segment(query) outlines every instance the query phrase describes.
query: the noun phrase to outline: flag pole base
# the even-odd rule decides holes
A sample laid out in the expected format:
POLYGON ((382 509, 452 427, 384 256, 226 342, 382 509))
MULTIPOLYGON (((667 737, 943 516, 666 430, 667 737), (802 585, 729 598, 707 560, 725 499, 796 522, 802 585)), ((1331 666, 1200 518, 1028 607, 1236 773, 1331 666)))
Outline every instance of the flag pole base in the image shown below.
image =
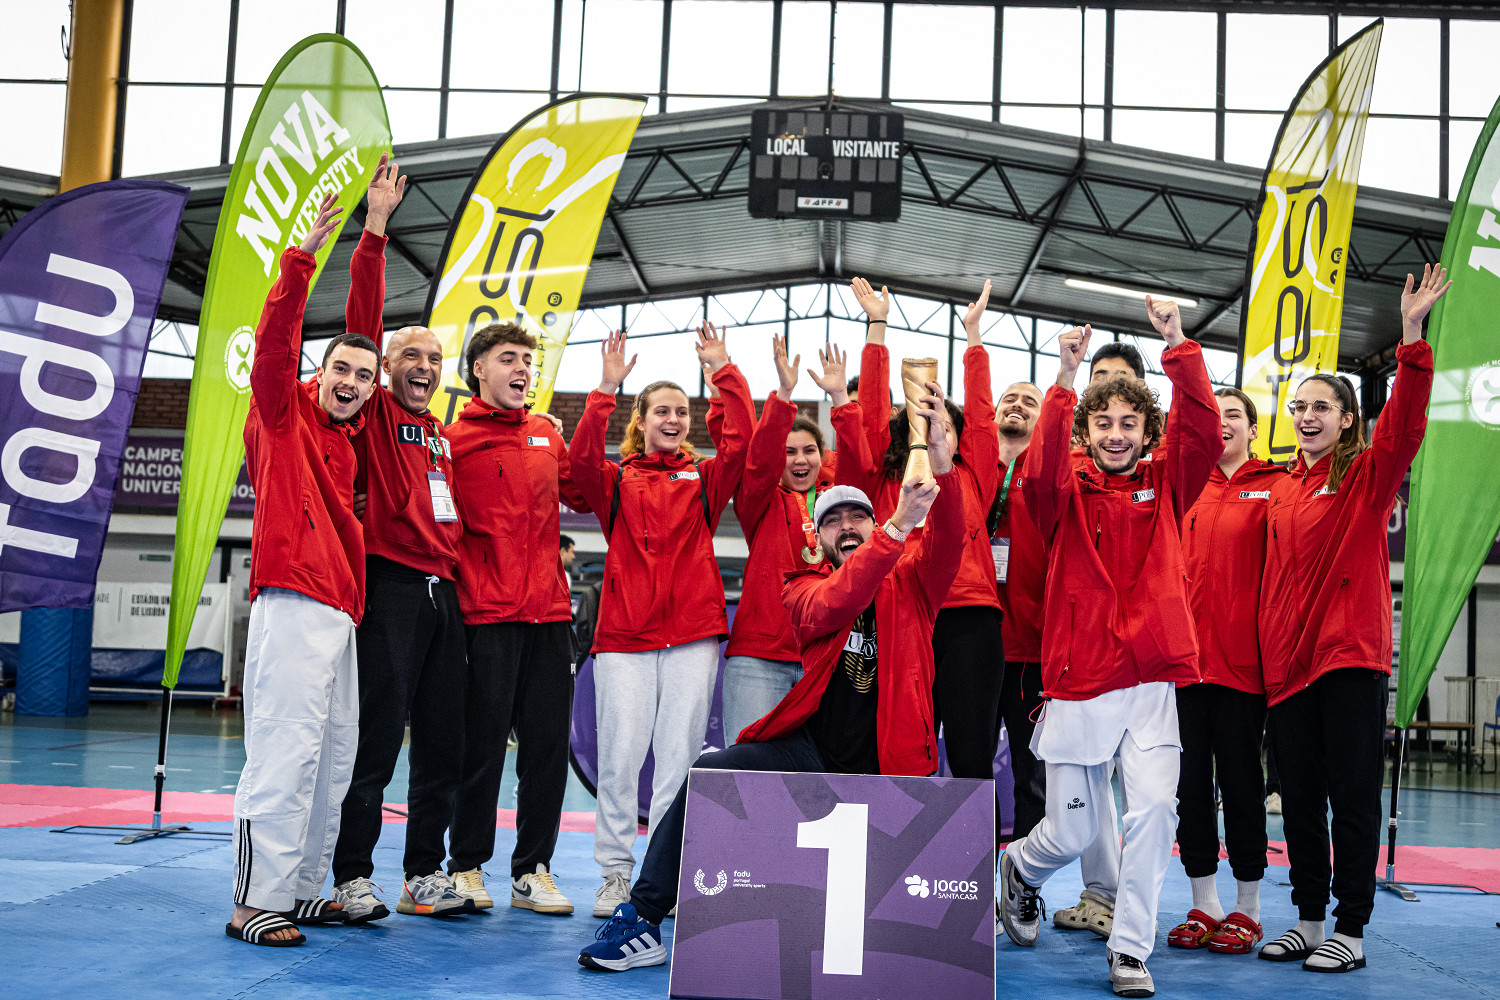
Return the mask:
POLYGON ((158 819, 151 827, 118 826, 106 825, 77 825, 51 830, 55 833, 76 834, 89 833, 93 831, 125 832, 127 834, 115 843, 123 845, 133 844, 140 841, 181 834, 190 834, 202 837, 232 837, 232 832, 202 831, 185 825, 162 827, 158 819))
POLYGON ((1451 883, 1416 882, 1396 882, 1389 871, 1387 878, 1376 878, 1377 887, 1400 895, 1403 900, 1410 902, 1420 901, 1410 886, 1417 886, 1429 888, 1467 889, 1483 895, 1500 895, 1500 893, 1469 884, 1451 883))

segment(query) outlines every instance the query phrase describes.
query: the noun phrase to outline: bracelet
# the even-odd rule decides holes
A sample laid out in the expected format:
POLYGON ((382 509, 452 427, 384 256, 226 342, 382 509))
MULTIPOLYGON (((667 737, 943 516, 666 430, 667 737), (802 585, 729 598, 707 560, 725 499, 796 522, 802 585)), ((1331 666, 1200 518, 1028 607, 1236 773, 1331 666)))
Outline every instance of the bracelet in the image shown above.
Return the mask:
POLYGON ((884 319, 867 319, 866 324, 867 328, 874 323, 878 322, 884 324, 888 322, 884 319))
POLYGON ((901 531, 895 527, 892 521, 889 520, 884 524, 883 529, 889 537, 898 543, 904 543, 909 535, 909 531, 901 531))

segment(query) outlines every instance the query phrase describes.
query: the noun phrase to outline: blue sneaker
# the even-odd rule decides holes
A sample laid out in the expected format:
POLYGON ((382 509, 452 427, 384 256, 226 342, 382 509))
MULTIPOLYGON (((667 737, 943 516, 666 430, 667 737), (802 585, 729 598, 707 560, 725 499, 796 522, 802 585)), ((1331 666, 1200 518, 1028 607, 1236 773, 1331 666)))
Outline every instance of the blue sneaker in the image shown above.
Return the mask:
POLYGON ((583 949, 578 960, 581 966, 597 970, 619 972, 638 967, 664 964, 667 960, 667 952, 662 940, 659 927, 639 917, 634 906, 626 902, 616 907, 612 916, 596 933, 596 942, 583 949))

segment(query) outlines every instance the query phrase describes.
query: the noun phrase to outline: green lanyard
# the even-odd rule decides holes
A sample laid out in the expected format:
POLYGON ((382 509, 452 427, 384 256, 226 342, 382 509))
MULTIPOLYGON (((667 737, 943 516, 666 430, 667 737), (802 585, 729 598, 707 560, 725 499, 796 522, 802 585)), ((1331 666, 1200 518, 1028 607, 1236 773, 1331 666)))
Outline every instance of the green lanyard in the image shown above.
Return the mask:
POLYGON ((1001 488, 999 494, 999 502, 1003 504, 1007 496, 1015 469, 1015 463, 1013 462, 1008 465, 1006 474, 1001 488))

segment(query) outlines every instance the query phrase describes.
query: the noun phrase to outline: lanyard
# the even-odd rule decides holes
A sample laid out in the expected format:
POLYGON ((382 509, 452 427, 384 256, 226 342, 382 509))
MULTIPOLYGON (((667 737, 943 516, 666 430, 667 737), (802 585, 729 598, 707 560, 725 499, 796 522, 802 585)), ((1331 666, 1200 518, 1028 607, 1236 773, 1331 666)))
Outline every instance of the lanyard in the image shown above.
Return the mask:
POLYGON ((1013 462, 1007 466, 1007 471, 1001 488, 999 494, 999 502, 1003 504, 1008 494, 1015 468, 1015 463, 1013 462))

